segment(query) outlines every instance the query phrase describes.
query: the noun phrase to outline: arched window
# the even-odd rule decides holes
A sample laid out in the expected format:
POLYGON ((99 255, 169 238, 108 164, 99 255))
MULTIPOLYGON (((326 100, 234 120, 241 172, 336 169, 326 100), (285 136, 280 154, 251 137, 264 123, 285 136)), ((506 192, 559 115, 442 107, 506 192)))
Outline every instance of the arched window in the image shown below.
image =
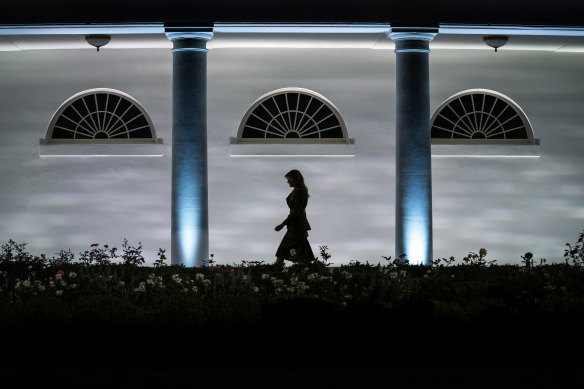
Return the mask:
POLYGON ((534 144, 534 136, 529 120, 521 108, 507 96, 495 91, 484 89, 471 89, 457 93, 442 103, 431 118, 431 136, 433 144, 534 144))
POLYGON ((242 120, 238 131, 237 144, 250 143, 338 143, 348 144, 349 140, 345 124, 337 108, 323 96, 311 90, 300 88, 283 88, 268 93, 259 98, 248 110, 242 120))
POLYGON ((53 116, 46 133, 46 144, 89 143, 156 143, 157 139, 154 127, 148 113, 137 100, 125 93, 114 89, 98 88, 80 92, 71 97, 61 105, 53 116))

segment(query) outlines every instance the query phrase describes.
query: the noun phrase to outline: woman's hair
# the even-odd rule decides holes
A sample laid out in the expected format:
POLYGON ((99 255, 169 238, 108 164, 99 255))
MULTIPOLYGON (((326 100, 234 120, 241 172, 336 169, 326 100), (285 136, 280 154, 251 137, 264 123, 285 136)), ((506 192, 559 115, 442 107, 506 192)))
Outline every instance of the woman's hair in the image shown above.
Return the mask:
POLYGON ((304 182, 304 179, 300 171, 294 169, 294 170, 289 171, 285 176, 285 178, 287 178, 291 180, 294 188, 298 188, 299 187, 305 189, 308 197, 308 191, 307 187, 304 182))

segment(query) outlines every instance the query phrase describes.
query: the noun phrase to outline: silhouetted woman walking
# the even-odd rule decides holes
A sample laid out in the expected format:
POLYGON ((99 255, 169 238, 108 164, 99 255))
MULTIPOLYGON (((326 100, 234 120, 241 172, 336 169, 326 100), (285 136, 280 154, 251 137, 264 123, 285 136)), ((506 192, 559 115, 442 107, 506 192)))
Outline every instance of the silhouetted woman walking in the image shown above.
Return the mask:
POLYGON ((307 205, 309 194, 302 175, 299 170, 292 170, 285 175, 285 177, 288 183, 293 189, 286 199, 290 211, 288 217, 280 224, 275 227, 275 231, 279 231, 286 225, 287 231, 282 240, 276 252, 276 264, 281 264, 286 260, 295 261, 301 259, 312 262, 315 258, 307 238, 308 232, 311 228, 308 222, 305 209, 307 205))

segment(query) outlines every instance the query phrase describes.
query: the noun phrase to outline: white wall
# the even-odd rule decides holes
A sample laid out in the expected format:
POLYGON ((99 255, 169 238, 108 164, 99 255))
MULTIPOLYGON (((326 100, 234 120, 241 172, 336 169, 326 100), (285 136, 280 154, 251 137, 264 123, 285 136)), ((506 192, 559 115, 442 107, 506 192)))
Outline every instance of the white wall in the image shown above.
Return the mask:
MULTIPOLYGON (((354 261, 384 262, 381 256, 394 256, 394 189, 395 53, 387 50, 327 49, 246 49, 212 49, 208 56, 208 106, 210 251, 220 263, 237 263, 244 259, 271 262, 282 234, 272 229, 288 214, 284 199, 290 190, 282 176, 293 167, 303 171, 311 196, 307 211, 313 230, 309 238, 316 254, 319 245, 328 245, 334 263, 354 261), (355 157, 230 157, 230 143, 247 108, 264 93, 286 86, 304 87, 323 94, 337 106, 344 118, 356 150, 355 157)), ((159 247, 170 253, 170 205, 172 58, 169 49, 118 50, 103 48, 99 53, 94 50, 0 52, 0 181, 0 241, 27 242, 30 252, 52 254, 61 249, 84 250, 92 243, 119 245, 125 236, 133 245, 141 241, 149 264, 155 259, 159 247), (97 87, 117 88, 135 97, 148 111, 165 146, 164 157, 99 157, 39 158, 39 143, 53 114, 60 104, 79 91, 97 87)), ((433 158, 434 257, 461 256, 485 246, 489 259, 518 264, 525 251, 532 251, 536 258, 561 259, 565 242, 572 242, 584 226, 584 180, 582 148, 584 141, 583 55, 568 53, 472 50, 465 51, 437 50, 431 53, 431 112, 454 93, 468 88, 489 88, 509 96, 524 109, 541 144, 538 158, 433 158)))
POLYGON ((440 101, 459 90, 478 87, 496 90, 508 96, 521 106, 530 120, 536 138, 541 140, 540 159, 509 158, 501 159, 433 159, 433 188, 435 256, 461 255, 464 250, 478 250, 480 246, 488 249, 488 258, 520 263, 520 256, 530 250, 536 258, 562 259, 565 243, 574 241, 584 227, 584 156, 581 149, 584 144, 584 93, 579 85, 583 80, 584 56, 572 53, 483 51, 456 52, 443 50, 432 54, 432 110, 436 109, 440 101))

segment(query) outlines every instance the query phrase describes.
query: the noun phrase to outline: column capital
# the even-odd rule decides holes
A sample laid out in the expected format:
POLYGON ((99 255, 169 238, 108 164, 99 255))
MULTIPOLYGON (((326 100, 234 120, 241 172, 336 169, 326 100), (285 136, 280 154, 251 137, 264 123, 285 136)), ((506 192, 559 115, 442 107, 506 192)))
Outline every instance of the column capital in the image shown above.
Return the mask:
POLYGON ((416 52, 429 53, 429 42, 432 41, 438 32, 438 28, 422 28, 410 27, 406 28, 402 27, 395 27, 386 33, 389 38, 395 42, 396 46, 395 51, 396 53, 407 52, 416 52))
POLYGON ((205 43, 213 37, 213 27, 206 27, 166 27, 165 32, 168 39, 172 41, 174 45, 172 51, 207 51, 205 43))

